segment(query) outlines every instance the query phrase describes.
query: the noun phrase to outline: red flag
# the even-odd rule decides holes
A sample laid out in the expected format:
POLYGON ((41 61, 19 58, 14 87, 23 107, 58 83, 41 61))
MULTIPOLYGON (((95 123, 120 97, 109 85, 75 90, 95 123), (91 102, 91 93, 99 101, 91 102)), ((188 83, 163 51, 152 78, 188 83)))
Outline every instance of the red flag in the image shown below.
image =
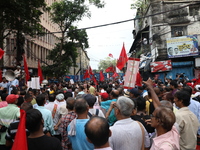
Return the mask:
POLYGON ((105 70, 107 72, 113 72, 114 73, 116 68, 112 65, 105 70))
POLYGON ((128 60, 128 59, 124 45, 124 44, 123 42, 123 46, 121 52, 121 53, 117 62, 117 65, 116 66, 120 69, 118 70, 122 70, 122 69, 128 60))
POLYGON ((40 66, 40 61, 38 61, 38 77, 40 77, 40 85, 44 79, 43 80, 42 70, 40 66))
POLYGON ((27 64, 26 60, 25 55, 23 55, 24 61, 24 72, 25 70, 26 83, 28 81, 30 77, 27 64))
POLYGON ((136 77, 136 81, 135 84, 138 86, 142 86, 142 80, 139 70, 136 77))
POLYGON ((0 47, 0 58, 1 60, 4 54, 4 49, 3 51, 0 47))
POLYGON ((118 75, 115 71, 113 75, 111 76, 114 77, 114 78, 118 76, 118 75))
POLYGON ((86 70, 84 74, 83 79, 90 78, 89 71, 90 70, 86 70))
POLYGON ((113 58, 113 55, 110 53, 108 56, 113 58))
POLYGON ((92 71, 91 66, 89 66, 89 73, 90 75, 94 75, 92 71))
POLYGON ((99 81, 104 81, 104 78, 103 71, 100 71, 100 76, 99 81))
POLYGON ((94 75, 93 77, 92 75, 92 79, 95 85, 98 85, 98 83, 94 75))
POLYGON ((12 150, 28 150, 27 142, 26 129, 26 112, 24 110, 20 109, 20 120, 17 131, 14 141, 14 143, 12 147, 12 150))

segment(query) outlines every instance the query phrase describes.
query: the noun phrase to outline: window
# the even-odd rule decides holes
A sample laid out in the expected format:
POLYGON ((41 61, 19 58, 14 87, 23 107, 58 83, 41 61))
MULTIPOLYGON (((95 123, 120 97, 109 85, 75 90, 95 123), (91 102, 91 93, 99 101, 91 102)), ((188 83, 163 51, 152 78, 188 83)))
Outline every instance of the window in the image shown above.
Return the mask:
POLYGON ((171 37, 177 37, 187 35, 187 33, 186 30, 187 32, 186 26, 171 26, 171 37))
POLYGON ((190 5, 189 8, 189 14, 190 16, 194 16, 200 14, 198 13, 199 11, 199 5, 190 5))

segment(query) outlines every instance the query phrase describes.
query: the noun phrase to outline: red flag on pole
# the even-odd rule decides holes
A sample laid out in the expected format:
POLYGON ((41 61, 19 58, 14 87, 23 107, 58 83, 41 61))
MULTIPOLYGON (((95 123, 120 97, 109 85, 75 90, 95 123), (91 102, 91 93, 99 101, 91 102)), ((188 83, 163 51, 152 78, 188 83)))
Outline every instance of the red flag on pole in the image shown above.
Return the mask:
POLYGON ((111 76, 114 77, 114 78, 118 76, 118 75, 115 71, 113 75, 111 76))
POLYGON ((26 129, 26 112, 24 110, 20 109, 20 120, 17 131, 14 141, 12 148, 12 150, 28 150, 27 142, 26 129))
POLYGON ((90 75, 94 75, 92 71, 91 66, 89 66, 89 73, 90 75))
POLYGON ((89 70, 86 70, 84 74, 83 79, 90 78, 89 70))
POLYGON ((117 66, 116 64, 117 68, 119 68, 119 70, 123 70, 122 69, 128 60, 128 59, 124 45, 124 44, 123 42, 123 46, 121 52, 121 53, 117 62, 117 66))
POLYGON ((113 58, 113 56, 110 52, 108 56, 113 58))
POLYGON ((25 70, 26 83, 28 81, 30 77, 27 64, 26 60, 25 55, 23 55, 24 61, 24 72, 25 70))
POLYGON ((44 79, 43 80, 42 70, 40 66, 40 61, 38 59, 38 77, 40 77, 40 85, 44 79))
POLYGON ((103 71, 100 71, 100 76, 99 81, 104 81, 104 78, 103 71))
POLYGON ((139 70, 136 77, 136 80, 135 85, 140 86, 142 86, 142 80, 139 70))
POLYGON ((94 75, 93 74, 92 79, 95 85, 98 85, 98 83, 94 75))
POLYGON ((116 68, 112 65, 105 70, 107 72, 113 72, 114 73, 116 68))
POLYGON ((1 60, 4 54, 4 49, 3 51, 0 47, 0 58, 1 60))

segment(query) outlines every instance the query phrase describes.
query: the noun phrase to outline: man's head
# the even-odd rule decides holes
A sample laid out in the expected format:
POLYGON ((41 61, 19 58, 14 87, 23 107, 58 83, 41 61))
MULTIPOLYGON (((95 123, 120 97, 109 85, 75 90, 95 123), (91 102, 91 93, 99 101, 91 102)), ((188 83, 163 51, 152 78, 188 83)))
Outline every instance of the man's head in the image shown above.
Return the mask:
POLYGON ((76 100, 74 107, 74 109, 77 115, 84 114, 86 113, 87 115, 89 108, 89 106, 85 99, 81 98, 80 98, 76 100))
POLYGON ((175 116, 173 112, 170 108, 164 107, 160 106, 162 107, 157 107, 154 111, 152 115, 151 122, 151 126, 156 128, 160 128, 160 127, 166 130, 166 132, 170 131, 172 128, 175 122, 175 116))
POLYGON ((41 94, 37 96, 36 97, 36 101, 38 105, 39 106, 43 106, 44 105, 46 101, 45 94, 41 94))
POLYGON ((26 102, 31 102, 33 100, 33 96, 28 93, 26 93, 24 98, 26 102))
POLYGON ((50 102, 54 102, 55 100, 55 94, 50 94, 49 96, 49 100, 50 102))
POLYGON ((95 148, 102 147, 107 143, 109 138, 111 135, 111 131, 109 129, 109 125, 106 119, 101 117, 95 116, 93 117, 86 123, 85 128, 85 132, 89 142, 93 143, 95 147, 95 148))
POLYGON ((178 87, 177 81, 173 80, 170 82, 170 87, 173 89, 177 89, 178 87))
POLYGON ((4 92, 1 96, 2 101, 6 101, 6 97, 9 95, 5 93, 4 92))
POLYGON ((134 109, 134 102, 129 98, 124 96, 120 96, 117 100, 115 110, 115 114, 117 118, 119 116, 125 118, 123 117, 127 118, 125 117, 130 117, 134 109))
POLYGON ((65 100, 64 99, 64 94, 60 93, 61 94, 56 95, 56 99, 59 101, 65 100))
POLYGON ((7 103, 10 104, 16 104, 18 100, 19 96, 20 95, 11 94, 7 96, 6 99, 7 103))
POLYGON ((87 102, 90 108, 94 108, 93 107, 96 101, 96 97, 90 94, 87 94, 82 97, 87 101, 87 102))
POLYGON ((40 130, 41 126, 43 125, 43 121, 41 112, 39 110, 35 109, 31 109, 27 111, 26 114, 26 127, 30 132, 31 133, 35 132, 39 130, 40 130))
POLYGON ((117 90, 112 90, 110 94, 110 98, 113 99, 114 99, 118 98, 119 94, 119 91, 117 90))
POLYGON ((137 88, 131 88, 133 89, 129 90, 129 96, 132 98, 136 98, 141 94, 139 93, 137 88))
POLYGON ((75 98, 71 97, 69 97, 66 101, 66 108, 69 110, 74 110, 75 98))
POLYGON ((184 107, 189 106, 190 102, 190 93, 188 93, 188 92, 184 90, 181 90, 177 91, 174 95, 174 102, 176 105, 177 106, 180 108, 184 107))
POLYGON ((31 103, 29 102, 26 102, 22 103, 22 104, 20 108, 26 111, 27 112, 29 110, 33 109, 33 107, 31 103))

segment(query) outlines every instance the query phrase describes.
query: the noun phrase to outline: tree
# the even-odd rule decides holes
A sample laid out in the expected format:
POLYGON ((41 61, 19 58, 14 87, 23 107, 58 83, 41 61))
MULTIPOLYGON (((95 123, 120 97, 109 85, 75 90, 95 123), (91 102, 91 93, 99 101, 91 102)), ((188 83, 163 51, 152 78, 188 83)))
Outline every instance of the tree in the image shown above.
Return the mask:
MULTIPOLYGON (((51 9, 50 14, 52 22, 58 25, 59 28, 61 33, 61 37, 59 39, 60 41, 56 46, 50 53, 47 58, 53 62, 53 64, 51 65, 45 66, 44 69, 46 73, 51 72, 53 71, 54 75, 58 77, 63 75, 68 72, 69 68, 73 66, 75 66, 77 56, 77 48, 87 48, 89 47, 87 34, 85 30, 78 30, 76 26, 73 24, 81 20, 84 16, 90 17, 89 6, 87 5, 85 0, 62 0, 58 2, 54 2, 50 8, 51 9)), ((103 7, 105 5, 99 0, 89 0, 89 3, 93 4, 99 8, 103 7)))
POLYGON ((98 67, 99 70, 105 70, 112 65, 116 66, 116 59, 111 59, 110 57, 106 57, 104 60, 100 60, 98 67))
POLYGON ((17 43, 16 47, 17 53, 17 61, 21 61, 22 60, 22 56, 21 56, 24 52, 23 47, 25 39, 24 35, 28 35, 33 36, 42 32, 42 29, 39 23, 40 23, 40 17, 45 9, 46 5, 44 0, 5 0, 0 3, 0 47, 3 48, 3 42, 6 37, 11 33, 16 35, 17 43))

